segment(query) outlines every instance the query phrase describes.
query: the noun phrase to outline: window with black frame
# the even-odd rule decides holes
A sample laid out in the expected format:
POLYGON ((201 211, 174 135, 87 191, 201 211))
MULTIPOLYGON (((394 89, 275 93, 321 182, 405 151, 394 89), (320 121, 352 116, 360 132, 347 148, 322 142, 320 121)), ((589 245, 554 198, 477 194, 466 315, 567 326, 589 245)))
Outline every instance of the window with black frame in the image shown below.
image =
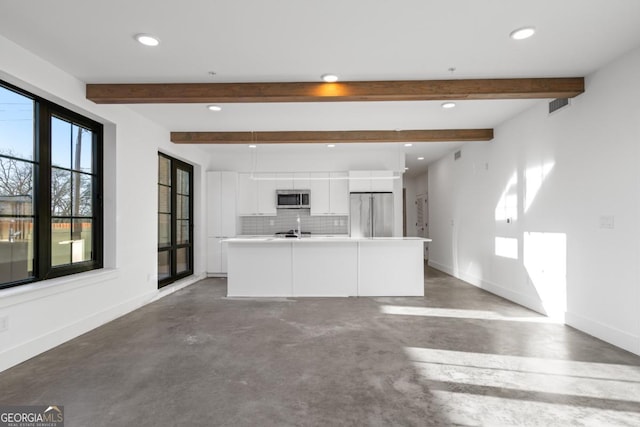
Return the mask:
POLYGON ((158 159, 158 288, 162 287, 173 282, 178 279, 191 275, 193 270, 193 167, 187 163, 160 153, 158 159))
POLYGON ((0 288, 13 286, 90 270, 102 267, 102 125, 67 109, 0 81, 0 288))

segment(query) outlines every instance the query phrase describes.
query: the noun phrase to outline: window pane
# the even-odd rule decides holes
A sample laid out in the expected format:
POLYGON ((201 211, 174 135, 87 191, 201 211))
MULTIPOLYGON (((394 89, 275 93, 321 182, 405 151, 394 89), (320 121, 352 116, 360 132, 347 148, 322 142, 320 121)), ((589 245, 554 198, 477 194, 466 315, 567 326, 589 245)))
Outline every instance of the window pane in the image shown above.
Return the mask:
POLYGON ((12 282, 29 278, 33 276, 33 220, 25 218, 0 218, 0 283, 12 282))
POLYGON ((77 171, 81 171, 91 173, 92 171, 92 149, 93 133, 89 130, 73 124, 72 129, 73 146, 72 153, 72 168, 77 171))
POLYGON ((177 219, 189 219, 189 196, 184 196, 178 195, 176 199, 177 207, 176 205, 177 215, 177 219))
POLYGON ((67 219, 52 219, 51 240, 52 247, 51 254, 51 265, 56 266, 70 264, 71 262, 72 241, 71 236, 71 220, 67 219))
POLYGON ((30 99, 0 86, 0 148, 0 154, 8 155, 14 157, 29 160, 33 160, 34 136, 34 102, 30 99))
POLYGON ((176 252, 176 265, 177 269, 176 270, 178 274, 189 270, 189 264, 188 259, 189 257, 188 252, 188 248, 179 248, 176 252))
POLYGON ((168 214, 158 214, 158 248, 166 247, 171 245, 171 216, 168 214))
POLYGON ((73 239, 72 246, 71 255, 73 263, 92 260, 92 221, 89 219, 73 219, 72 241, 73 239))
POLYGON ((158 253, 158 280, 162 280, 168 278, 171 274, 170 251, 163 251, 158 253))
POLYGON ((189 172, 177 168, 177 188, 176 190, 178 194, 189 195, 189 172))
POLYGON ((159 178, 158 182, 161 184, 171 185, 171 163, 170 159, 162 156, 158 156, 159 178))
POLYGON ((52 165, 64 168, 71 168, 71 127, 72 129, 71 123, 60 119, 56 117, 51 117, 51 153, 52 165))
POLYGON ((171 205, 170 201, 171 187, 167 187, 159 184, 158 189, 159 194, 158 205, 158 211, 162 213, 171 213, 171 205))
POLYGON ((51 213, 55 216, 67 216, 71 215, 71 172, 55 168, 52 168, 51 175, 51 213))
POLYGON ((32 215, 33 211, 33 164, 3 157, 0 157, 0 215, 32 215))
POLYGON ((72 203, 73 205, 73 216, 83 216, 92 217, 92 184, 93 176, 81 173, 72 173, 73 179, 72 185, 73 191, 72 203))
POLYGON ((176 226, 176 236, 177 244, 185 244, 189 243, 189 224, 190 224, 188 220, 178 220, 176 226))

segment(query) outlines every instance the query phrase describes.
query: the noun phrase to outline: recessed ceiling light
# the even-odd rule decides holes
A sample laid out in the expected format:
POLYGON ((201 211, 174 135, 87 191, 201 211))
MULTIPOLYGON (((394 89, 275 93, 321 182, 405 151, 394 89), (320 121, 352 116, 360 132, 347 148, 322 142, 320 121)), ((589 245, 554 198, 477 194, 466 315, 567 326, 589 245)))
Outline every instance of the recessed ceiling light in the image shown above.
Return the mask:
POLYGON ((147 46, 156 46, 160 43, 159 39, 151 35, 147 34, 137 34, 136 36, 135 34, 135 39, 140 43, 147 46))
POLYGON ((515 40, 522 40, 530 37, 534 35, 536 31, 534 27, 524 27, 515 30, 510 33, 510 37, 515 40))
POLYGON ((424 157, 418 157, 417 160, 424 160, 424 157))
POLYGON ((444 109, 450 109, 455 107, 457 105, 453 102, 446 102, 440 105, 444 109))
POLYGON ((333 82, 337 82, 338 80, 338 76, 333 74, 325 74, 321 76, 321 77, 323 81, 331 83, 333 82))
POLYGON ((410 147, 414 144, 408 143, 404 144, 405 147, 410 147))
POLYGON ((247 147, 251 148, 256 148, 257 146, 253 144, 252 144, 247 147))
POLYGON ((328 144, 327 147, 330 148, 334 148, 335 146, 335 144, 328 144))
POLYGON ((211 111, 221 111, 222 109, 223 108, 217 105, 208 105, 207 108, 211 111))

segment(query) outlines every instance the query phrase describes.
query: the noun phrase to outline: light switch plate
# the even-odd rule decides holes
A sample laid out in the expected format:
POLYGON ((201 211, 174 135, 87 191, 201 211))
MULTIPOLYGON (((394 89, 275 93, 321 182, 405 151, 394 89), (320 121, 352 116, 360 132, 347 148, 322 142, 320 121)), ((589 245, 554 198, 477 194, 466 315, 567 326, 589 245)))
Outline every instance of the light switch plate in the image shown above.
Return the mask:
POLYGON ((603 229, 614 229, 614 216, 610 215, 601 215, 599 219, 600 228, 603 229))

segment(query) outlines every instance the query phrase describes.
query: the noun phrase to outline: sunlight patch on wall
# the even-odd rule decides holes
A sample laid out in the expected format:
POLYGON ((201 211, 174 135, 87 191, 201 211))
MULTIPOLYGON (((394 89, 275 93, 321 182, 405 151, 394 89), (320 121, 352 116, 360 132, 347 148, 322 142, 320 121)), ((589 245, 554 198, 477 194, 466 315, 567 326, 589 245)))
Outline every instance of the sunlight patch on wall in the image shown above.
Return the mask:
POLYGON ((518 179, 517 172, 514 173, 508 182, 503 193, 496 206, 495 213, 495 221, 505 221, 508 219, 516 220, 518 213, 518 179))
POLYGON ((547 315, 563 321, 566 310, 566 262, 567 252, 566 234, 561 233, 528 232, 524 234, 523 246, 523 262, 532 284, 536 289, 547 315))
POLYGON ((540 189, 544 181, 555 165, 555 162, 549 162, 539 166, 528 168, 525 172, 525 188, 524 207, 525 213, 529 209, 540 189))
POLYGON ((495 255, 506 258, 515 259, 519 259, 518 248, 518 238, 495 237, 495 255))

